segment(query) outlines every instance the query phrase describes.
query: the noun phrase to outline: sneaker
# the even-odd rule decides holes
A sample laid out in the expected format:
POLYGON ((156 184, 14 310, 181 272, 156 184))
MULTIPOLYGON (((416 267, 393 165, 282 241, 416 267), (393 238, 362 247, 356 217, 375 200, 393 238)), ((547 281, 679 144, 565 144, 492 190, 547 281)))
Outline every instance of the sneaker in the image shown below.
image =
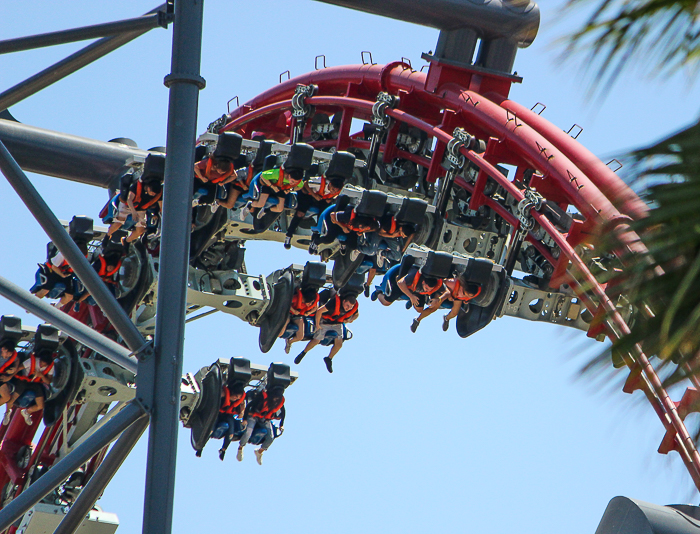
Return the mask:
POLYGON ((212 213, 216 213, 217 209, 218 211, 219 206, 218 202, 214 201, 210 206, 210 209, 212 213))
POLYGON ((256 215, 256 219, 260 220, 261 219, 265 216, 266 213, 265 208, 261 208, 257 213, 256 215))
POLYGON ((20 412, 25 421, 28 426, 32 426, 32 418, 31 414, 28 413, 26 409, 22 409, 20 412))
POLYGON ((442 330, 445 332, 447 332, 449 328, 449 319, 447 319, 447 316, 444 316, 443 319, 442 330))
POLYGON ((239 215, 240 220, 243 221, 247 218, 250 213, 252 206, 252 202, 250 201, 246 203, 246 205, 242 208, 241 209, 239 215))
POLYGON ((347 251, 347 246, 344 242, 340 242, 340 246, 339 250, 341 255, 345 255, 347 251))
POLYGON ((414 319, 410 327, 412 333, 415 333, 420 324, 421 323, 417 320, 419 319, 414 319))
POLYGON ((350 258, 351 262, 352 262, 356 261, 359 256, 360 253, 359 250, 352 250, 350 253, 350 258))
POLYGON ((261 449, 257 449, 253 452, 255 452, 256 459, 258 464, 261 465, 262 465, 263 461, 263 456, 264 450, 261 449))
POLYGON ((5 413, 3 420, 3 425, 8 426, 11 420, 11 416, 12 412, 11 410, 7 410, 5 413))
POLYGON ((328 356, 323 359, 323 360, 329 373, 333 373, 332 363, 332 359, 328 356))
POLYGON ((284 248, 288 250, 292 249, 291 248, 291 240, 292 240, 291 236, 286 236, 285 239, 284 244, 284 248))
POLYGON ((295 365, 296 364, 299 364, 303 359, 306 354, 303 350, 294 360, 295 365))
POLYGON ((237 461, 241 462, 242 461, 244 456, 243 450, 244 449, 239 447, 237 452, 236 457, 237 461))
POLYGON ((318 246, 316 243, 312 242, 309 246, 309 254, 315 255, 318 254, 318 246))
POLYGON ((383 251, 379 250, 376 254, 375 259, 376 264, 379 269, 382 269, 384 265, 385 261, 385 259, 383 255, 383 251))
POLYGON ((219 450, 219 458, 222 462, 224 460, 226 452, 226 449, 223 448, 219 450))
POLYGON ((292 347, 292 342, 291 338, 289 339, 287 339, 285 345, 285 353, 288 354, 290 353, 291 345, 292 347))
POLYGON ((364 284, 363 286, 364 290, 363 288, 364 295, 366 298, 370 296, 370 288, 369 284, 364 284))
POLYGON ((379 290, 375 290, 374 293, 373 291, 370 298, 373 302, 377 300, 380 293, 380 291, 379 290))
POLYGON ((198 458, 200 458, 202 455, 202 451, 200 450, 196 450, 195 456, 198 458))

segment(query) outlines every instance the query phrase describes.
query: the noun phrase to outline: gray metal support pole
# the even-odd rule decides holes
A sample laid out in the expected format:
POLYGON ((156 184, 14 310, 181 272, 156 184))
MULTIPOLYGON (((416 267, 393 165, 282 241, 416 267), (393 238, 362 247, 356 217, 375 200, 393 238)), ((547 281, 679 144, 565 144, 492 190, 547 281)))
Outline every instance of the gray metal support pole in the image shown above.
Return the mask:
POLYGON ((78 277, 95 300, 111 323, 127 344, 134 351, 139 350, 146 342, 136 327, 103 282, 35 188, 0 140, 0 169, 27 207, 68 262, 78 277))
MULTIPOLYGON (((104 38, 84 48, 20 83, 5 91, 0 94, 0 111, 4 110, 67 76, 145 33, 150 30, 146 29, 140 31, 104 38)), ((165 9, 164 4, 149 12, 146 15, 165 9)))
MULTIPOLYGON (((163 205, 155 338, 155 357, 140 364, 139 374, 145 373, 153 377, 153 407, 149 437, 144 510, 143 532, 149 534, 171 533, 179 417, 179 404, 185 324, 186 286, 188 271, 191 216, 191 195, 193 180, 194 151, 199 90, 204 87, 204 81, 200 76, 201 44, 203 16, 203 0, 178 0, 175 4, 175 11, 171 71, 164 81, 170 89, 163 205)), ((142 381, 136 388, 145 387, 142 381)))
POLYGON ((128 349, 99 333, 35 296, 29 292, 0 276, 0 295, 58 328, 68 335, 97 352, 111 361, 136 374, 137 362, 135 358, 131 357, 128 349))
POLYGON ((117 437, 125 430, 139 419, 146 416, 141 408, 133 402, 127 406, 103 427, 99 429, 82 444, 72 451, 57 463, 46 473, 16 498, 6 505, 0 512, 0 531, 4 531, 32 507, 64 481, 76 470, 117 437))
POLYGON ((166 27, 166 13, 159 12, 135 18, 71 29, 24 37, 0 41, 0 54, 16 52, 79 41, 92 39, 124 33, 129 33, 143 30, 147 31, 159 26, 166 27))
POLYGON ((80 493, 77 499, 71 506, 69 511, 53 534, 73 534, 80 526, 108 484, 138 441, 148 425, 148 418, 144 417, 132 425, 121 435, 97 470, 80 493))

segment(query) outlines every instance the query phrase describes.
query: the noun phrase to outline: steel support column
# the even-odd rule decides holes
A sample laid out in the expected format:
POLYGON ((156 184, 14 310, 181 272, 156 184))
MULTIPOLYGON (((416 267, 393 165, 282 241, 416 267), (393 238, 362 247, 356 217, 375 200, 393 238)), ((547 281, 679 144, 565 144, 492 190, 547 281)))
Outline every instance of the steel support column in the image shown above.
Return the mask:
POLYGON ((167 27, 166 13, 157 12, 152 14, 134 18, 77 28, 0 41, 0 54, 16 52, 79 41, 105 37, 113 35, 153 29, 159 26, 167 27))
MULTIPOLYGON (((5 91, 0 94, 0 111, 4 110, 32 95, 118 48, 149 31, 149 28, 138 31, 104 38, 84 48, 20 83, 5 91)), ((145 14, 147 15, 166 9, 164 4, 145 14)))
POLYGON ((17 497, 0 510, 0 531, 3 531, 9 527, 33 506, 57 487, 76 470, 117 437, 125 430, 139 419, 146 416, 140 406, 132 402, 108 423, 98 430, 81 445, 72 451, 57 463, 45 474, 36 481, 17 497))
POLYGON ((149 436, 143 528, 145 534, 171 533, 179 417, 179 404, 185 322, 186 294, 191 226, 191 194, 193 183, 194 150, 199 89, 204 88, 204 81, 200 76, 201 43, 203 14, 203 0, 178 0, 175 4, 175 14, 172 53, 171 73, 165 79, 165 85, 170 88, 163 204, 155 340, 155 357, 140 364, 139 373, 141 377, 138 388, 148 387, 143 375, 152 376, 153 406, 149 436))
POLYGON ((35 218, 68 262, 78 277, 95 300, 114 327, 132 351, 139 350, 145 345, 146 341, 112 294, 63 227, 60 222, 13 158, 0 140, 0 169, 35 218))
POLYGON ((108 484, 138 441, 148 425, 148 417, 143 417, 123 432, 97 470, 80 493, 77 499, 71 506, 69 511, 53 534, 73 534, 80 526, 108 484))
POLYGON ((82 343, 116 364, 134 373, 137 371, 137 362, 135 358, 131 357, 128 349, 92 329, 29 292, 4 278, 0 276, 0 295, 61 330, 69 336, 82 343))

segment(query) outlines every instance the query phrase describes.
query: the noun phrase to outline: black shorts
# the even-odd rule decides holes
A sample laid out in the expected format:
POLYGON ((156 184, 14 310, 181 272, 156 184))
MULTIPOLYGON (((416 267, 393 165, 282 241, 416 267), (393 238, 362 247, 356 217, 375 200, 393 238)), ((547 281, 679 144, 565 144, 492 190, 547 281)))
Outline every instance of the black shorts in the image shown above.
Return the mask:
POLYGON ((17 378, 13 378, 9 382, 11 393, 15 393, 20 396, 27 391, 32 391, 36 397, 45 397, 45 388, 41 383, 37 382, 31 382, 23 380, 17 378))

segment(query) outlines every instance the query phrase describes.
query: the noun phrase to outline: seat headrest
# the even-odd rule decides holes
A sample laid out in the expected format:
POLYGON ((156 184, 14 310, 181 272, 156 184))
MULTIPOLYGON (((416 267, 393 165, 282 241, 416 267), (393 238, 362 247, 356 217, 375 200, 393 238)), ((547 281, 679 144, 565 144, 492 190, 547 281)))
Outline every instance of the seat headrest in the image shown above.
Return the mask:
POLYGON ((164 178, 166 155, 161 153, 150 153, 146 158, 141 177, 141 181, 145 183, 151 181, 158 181, 162 183, 164 178))
POLYGON ((355 208, 355 214, 378 218, 382 217, 387 203, 387 194, 381 191, 369 190, 364 190, 359 203, 355 208))
POLYGON ((354 166, 356 158, 352 153, 340 151, 342 152, 335 152, 331 158, 328 168, 325 174, 327 178, 339 177, 346 180, 351 178, 353 176, 354 166))
POLYGON ((429 251, 425 263, 421 269, 421 273, 426 276, 431 276, 443 279, 451 277, 452 273, 452 255, 444 252, 429 251))
POLYGON ((428 208, 428 203, 421 199, 404 198, 400 208, 395 218, 398 223, 408 223, 416 225, 421 225, 428 208))
POLYGON ((284 165, 284 170, 299 169, 306 171, 310 169, 312 164, 314 149, 312 146, 304 143, 296 143, 291 146, 290 151, 284 165))
POLYGON ((326 265, 321 262, 306 262, 302 276, 301 287, 303 288, 307 287, 320 288, 326 283, 326 265))
POLYGON ((233 132, 225 132, 220 134, 219 134, 216 147, 213 153, 213 156, 218 159, 225 159, 232 162, 236 160, 240 154, 243 140, 242 136, 233 132))

